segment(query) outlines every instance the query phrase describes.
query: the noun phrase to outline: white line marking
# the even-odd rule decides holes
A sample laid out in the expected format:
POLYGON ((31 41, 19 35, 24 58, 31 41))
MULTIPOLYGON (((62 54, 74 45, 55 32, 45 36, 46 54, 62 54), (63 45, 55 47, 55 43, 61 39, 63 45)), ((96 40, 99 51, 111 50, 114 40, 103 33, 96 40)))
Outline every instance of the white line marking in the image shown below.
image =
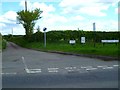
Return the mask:
POLYGON ((85 70, 89 71, 90 70, 95 70, 99 68, 88 68, 85 70))
POLYGON ((26 63, 25 64, 25 59, 22 55, 22 60, 26 70, 27 68, 28 70, 26 63))
POLYGON ((120 65, 113 65, 114 67, 118 67, 120 65))
POLYGON ((84 67, 82 66, 80 67, 84 69, 88 68, 92 68, 92 66, 88 66, 84 67))
POLYGON ((13 72, 15 73, 2 73, 0 74, 7 75, 16 75, 18 73, 13 72))
POLYGON ((26 72, 29 73, 38 73, 42 72, 41 69, 26 69, 26 72))
POLYGON ((103 69, 113 69, 113 67, 103 67, 103 69))
POLYGON ((76 69, 78 67, 73 67, 73 69, 76 69))
POLYGON ((99 68, 104 67, 102 66, 96 66, 99 68))
POLYGON ((28 69, 31 71, 41 71, 41 69, 28 69))
POLYGON ((57 74, 58 70, 50 71, 50 70, 47 72, 56 72, 57 74))
POLYGON ((25 69, 27 73, 30 73, 30 70, 29 69, 25 69))
POLYGON ((60 68, 48 68, 48 70, 55 70, 60 68))
POLYGON ((80 68, 88 68, 86 67, 80 66, 82 67, 80 68))
POLYGON ((58 69, 60 68, 48 68, 48 72, 58 72, 58 69))
POLYGON ((73 69, 73 67, 65 67, 65 69, 73 69))

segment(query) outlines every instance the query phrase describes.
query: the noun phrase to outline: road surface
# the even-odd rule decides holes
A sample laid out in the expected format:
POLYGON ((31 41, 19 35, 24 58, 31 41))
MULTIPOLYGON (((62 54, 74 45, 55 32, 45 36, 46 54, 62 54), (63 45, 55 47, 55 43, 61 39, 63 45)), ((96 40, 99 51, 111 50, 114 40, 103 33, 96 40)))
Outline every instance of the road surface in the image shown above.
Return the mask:
POLYGON ((108 62, 97 59, 85 57, 74 56, 70 55, 66 55, 51 53, 37 51, 23 48, 11 42, 10 42, 8 43, 7 44, 7 48, 3 51, 2 56, 3 54, 2 65, 2 73, 1 73, 3 78, 2 81, 3 88, 118 88, 118 70, 119 66, 117 61, 108 61, 108 62))

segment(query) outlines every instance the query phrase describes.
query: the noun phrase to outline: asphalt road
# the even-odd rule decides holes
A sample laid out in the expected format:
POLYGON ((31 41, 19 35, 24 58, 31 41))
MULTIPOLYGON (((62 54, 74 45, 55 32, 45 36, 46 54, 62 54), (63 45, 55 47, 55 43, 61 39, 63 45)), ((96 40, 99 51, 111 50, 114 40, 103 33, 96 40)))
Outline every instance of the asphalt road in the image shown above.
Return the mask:
POLYGON ((33 50, 31 50, 20 47, 13 43, 9 42, 7 45, 7 48, 3 51, 2 56, 3 54, 2 61, 2 82, 3 88, 118 88, 118 70, 119 66, 117 61, 108 61, 110 62, 103 61, 99 59, 95 59, 91 58, 81 57, 69 55, 65 55, 52 53, 41 52, 33 50))

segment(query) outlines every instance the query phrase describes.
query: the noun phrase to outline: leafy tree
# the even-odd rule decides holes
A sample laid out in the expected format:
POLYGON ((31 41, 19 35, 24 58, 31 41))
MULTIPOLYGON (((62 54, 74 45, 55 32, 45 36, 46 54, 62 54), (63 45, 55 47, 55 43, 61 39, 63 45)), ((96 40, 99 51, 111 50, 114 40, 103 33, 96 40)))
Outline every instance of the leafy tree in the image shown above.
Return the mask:
POLYGON ((33 33, 33 29, 37 20, 41 18, 40 16, 43 11, 42 11, 39 9, 34 9, 36 10, 29 11, 25 10, 19 11, 17 13, 18 16, 17 17, 18 22, 23 25, 24 29, 25 27, 26 36, 27 38, 31 37, 31 36, 33 33))

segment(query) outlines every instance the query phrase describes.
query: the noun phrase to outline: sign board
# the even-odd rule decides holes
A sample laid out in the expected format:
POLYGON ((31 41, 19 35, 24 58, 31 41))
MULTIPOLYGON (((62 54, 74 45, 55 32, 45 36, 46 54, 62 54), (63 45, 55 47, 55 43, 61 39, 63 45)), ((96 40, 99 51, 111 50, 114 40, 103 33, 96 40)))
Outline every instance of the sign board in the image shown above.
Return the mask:
POLYGON ((45 27, 44 26, 43 31, 46 31, 48 29, 45 27))
POLYGON ((69 40, 70 45, 71 44, 75 44, 77 42, 74 40, 69 40))
POLYGON ((101 40, 102 43, 118 43, 120 41, 118 40, 101 40))
POLYGON ((81 37, 81 43, 85 43, 85 37, 81 37))

